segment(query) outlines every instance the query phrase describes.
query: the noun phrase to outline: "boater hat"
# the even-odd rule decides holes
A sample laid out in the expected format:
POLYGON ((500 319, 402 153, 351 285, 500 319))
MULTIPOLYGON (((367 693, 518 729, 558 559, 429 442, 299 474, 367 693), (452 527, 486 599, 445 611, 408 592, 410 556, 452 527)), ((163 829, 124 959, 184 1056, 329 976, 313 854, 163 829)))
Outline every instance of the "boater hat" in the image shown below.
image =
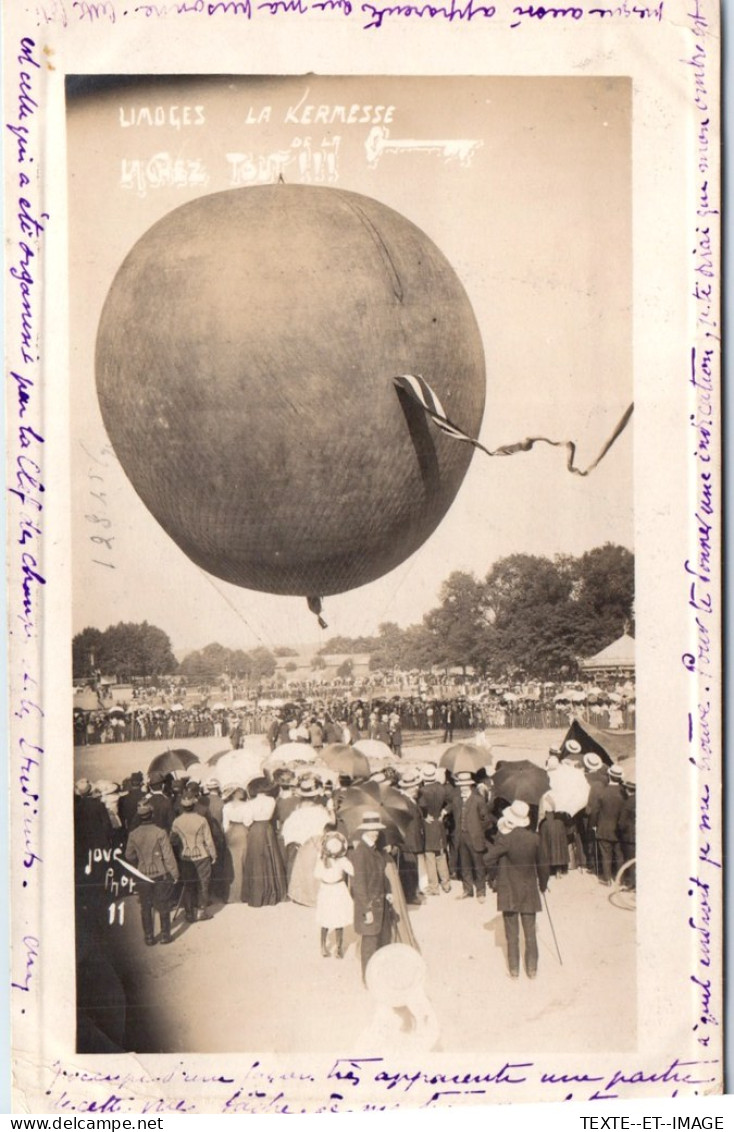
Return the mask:
POLYGON ((502 818, 513 828, 518 828, 527 827, 530 821, 529 814, 529 807, 527 803, 517 799, 511 806, 505 808, 502 813, 502 818))
POLYGON ((572 739, 565 743, 565 750, 567 754, 574 755, 580 755, 582 752, 581 744, 577 741, 572 739))
POLYGON ((322 785, 320 781, 314 777, 306 776, 299 781, 298 792, 300 796, 305 798, 318 796, 322 790, 322 785))
POLYGON ((592 752, 583 756, 583 762, 586 768, 590 771, 597 771, 602 767, 603 762, 600 756, 592 752))
POLYGON ((387 828, 382 822, 378 812, 364 811, 361 824, 357 828, 357 832, 374 831, 379 831, 387 828))
POLYGON ((621 782, 623 777, 623 770, 619 765, 615 764, 608 768, 608 773, 609 777, 612 782, 621 782))
POLYGON ((457 785, 462 786, 470 786, 474 785, 474 778, 471 772, 467 771, 460 771, 455 774, 454 778, 457 785))
POLYGON ((435 765, 430 763, 421 765, 420 771, 423 782, 432 782, 436 780, 437 776, 437 769, 435 765))
POLYGON ((421 781, 421 777, 418 770, 414 768, 410 770, 406 769, 399 779, 399 784, 401 788, 406 789, 412 788, 420 785, 421 781))

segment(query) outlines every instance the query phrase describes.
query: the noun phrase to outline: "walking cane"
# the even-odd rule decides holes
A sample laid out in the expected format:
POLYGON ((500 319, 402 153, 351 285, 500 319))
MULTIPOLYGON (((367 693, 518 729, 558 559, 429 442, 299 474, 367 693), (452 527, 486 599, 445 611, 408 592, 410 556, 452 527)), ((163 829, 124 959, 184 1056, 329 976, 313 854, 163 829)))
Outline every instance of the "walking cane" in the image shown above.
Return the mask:
POLYGON ((547 914, 560 964, 563 965, 563 962, 560 951, 549 908, 545 891, 543 897, 545 908, 547 914))

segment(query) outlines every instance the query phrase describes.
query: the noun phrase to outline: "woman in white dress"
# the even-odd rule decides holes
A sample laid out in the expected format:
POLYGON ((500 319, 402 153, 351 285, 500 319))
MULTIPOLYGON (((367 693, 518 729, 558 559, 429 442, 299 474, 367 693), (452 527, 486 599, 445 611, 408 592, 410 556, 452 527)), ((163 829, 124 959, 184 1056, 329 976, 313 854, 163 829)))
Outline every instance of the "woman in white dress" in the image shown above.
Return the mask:
POLYGON ((315 865, 314 874, 319 883, 316 902, 316 917, 320 927, 321 953, 323 957, 329 957, 328 937, 331 930, 335 930, 336 957, 341 959, 343 955, 343 929, 354 921, 354 908, 352 898, 347 885, 347 878, 354 875, 353 865, 346 855, 348 846, 345 836, 336 831, 324 833, 321 845, 321 851, 315 865))

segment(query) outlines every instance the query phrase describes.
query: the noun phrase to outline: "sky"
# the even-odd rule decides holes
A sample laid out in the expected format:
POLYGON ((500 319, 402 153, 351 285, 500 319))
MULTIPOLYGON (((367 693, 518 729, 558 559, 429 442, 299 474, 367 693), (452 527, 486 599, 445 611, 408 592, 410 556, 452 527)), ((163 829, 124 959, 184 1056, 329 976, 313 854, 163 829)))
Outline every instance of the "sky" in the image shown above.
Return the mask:
MULTIPOLYGON (((79 82, 68 102, 71 512, 69 532, 73 581, 73 632, 123 621, 149 621, 167 631, 177 656, 215 640, 230 648, 313 644, 321 633, 303 598, 259 593, 227 584, 195 567, 148 512, 109 446, 96 395, 94 349, 101 308, 118 268, 137 239, 172 208, 206 193, 272 182, 280 170, 288 183, 324 183, 376 198, 420 226, 448 258, 468 293, 481 334, 486 362, 486 404, 479 440, 490 449, 535 435, 578 442, 577 465, 590 464, 632 400, 632 259, 631 88, 625 78, 311 76, 218 77, 108 83, 101 89, 79 82), (335 106, 392 107, 376 154, 368 145, 372 122, 343 123, 335 106), (333 121, 315 123, 307 107, 328 107, 333 121)), ((498 558, 515 553, 576 555, 609 541, 634 549, 633 423, 587 479, 567 473, 564 450, 540 446, 512 457, 491 459, 477 450, 455 500, 437 530, 406 562, 368 586, 326 599, 323 636, 374 634, 382 621, 413 624, 437 604, 441 583, 455 569, 484 576, 498 558)))

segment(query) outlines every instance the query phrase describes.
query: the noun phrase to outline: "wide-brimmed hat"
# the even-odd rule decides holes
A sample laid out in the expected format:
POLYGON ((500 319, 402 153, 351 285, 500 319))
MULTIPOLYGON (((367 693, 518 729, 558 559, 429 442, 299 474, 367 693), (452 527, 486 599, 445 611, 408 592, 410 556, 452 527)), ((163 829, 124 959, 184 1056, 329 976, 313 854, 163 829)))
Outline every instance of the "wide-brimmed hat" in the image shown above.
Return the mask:
POLYGON ((334 858, 342 856, 347 852, 348 846, 346 838, 339 831, 331 831, 323 835, 322 843, 322 847, 324 855, 334 858))
POLYGON ((321 792, 323 787, 321 781, 314 777, 310 776, 306 776, 299 781, 298 788, 298 792, 300 796, 305 798, 318 796, 321 792))
POLYGON ((136 810, 137 816, 143 819, 153 816, 153 809, 149 802, 145 800, 138 803, 136 810))
POLYGON ((576 740, 570 739, 565 744, 565 753, 572 755, 580 755, 582 752, 581 744, 576 740))
POLYGON ((509 806, 504 809, 501 816, 513 828, 518 828, 527 827, 530 821, 529 814, 529 807, 527 803, 520 800, 516 800, 509 806))
POLYGON ((207 791, 220 790, 220 784, 219 779, 213 778, 206 781, 204 785, 207 791))
POLYGON ((186 809, 191 809, 195 807, 197 801, 196 797, 188 793, 183 793, 179 801, 180 806, 186 809))
POLYGON ((120 792, 120 785, 117 783, 110 780, 99 780, 94 783, 94 788, 100 797, 104 797, 117 794, 120 792))
POLYGON ((608 768, 608 774, 611 781, 616 782, 621 782, 623 778, 623 770, 619 765, 614 764, 608 768))
POLYGON ((133 785, 140 785, 144 781, 144 777, 141 771, 136 771, 131 774, 130 779, 130 783, 133 785))
POLYGON ((583 755, 583 762, 585 767, 590 771, 598 771, 603 765, 603 761, 599 755, 593 752, 583 755))
POLYGON ((148 783, 150 787, 161 785, 165 780, 165 775, 161 771, 155 770, 149 774, 148 783))
POLYGON ((382 823, 379 812, 365 811, 362 816, 362 820, 360 824, 357 828, 357 832, 374 831, 378 831, 383 830, 387 827, 382 823))
POLYGON ((84 796, 90 793, 92 788, 91 782, 85 778, 81 778, 76 781, 74 789, 77 795, 84 796))
POLYGON ((246 793, 246 789, 241 783, 231 782, 222 787, 222 797, 224 801, 229 800, 236 791, 240 790, 244 794, 246 793))

